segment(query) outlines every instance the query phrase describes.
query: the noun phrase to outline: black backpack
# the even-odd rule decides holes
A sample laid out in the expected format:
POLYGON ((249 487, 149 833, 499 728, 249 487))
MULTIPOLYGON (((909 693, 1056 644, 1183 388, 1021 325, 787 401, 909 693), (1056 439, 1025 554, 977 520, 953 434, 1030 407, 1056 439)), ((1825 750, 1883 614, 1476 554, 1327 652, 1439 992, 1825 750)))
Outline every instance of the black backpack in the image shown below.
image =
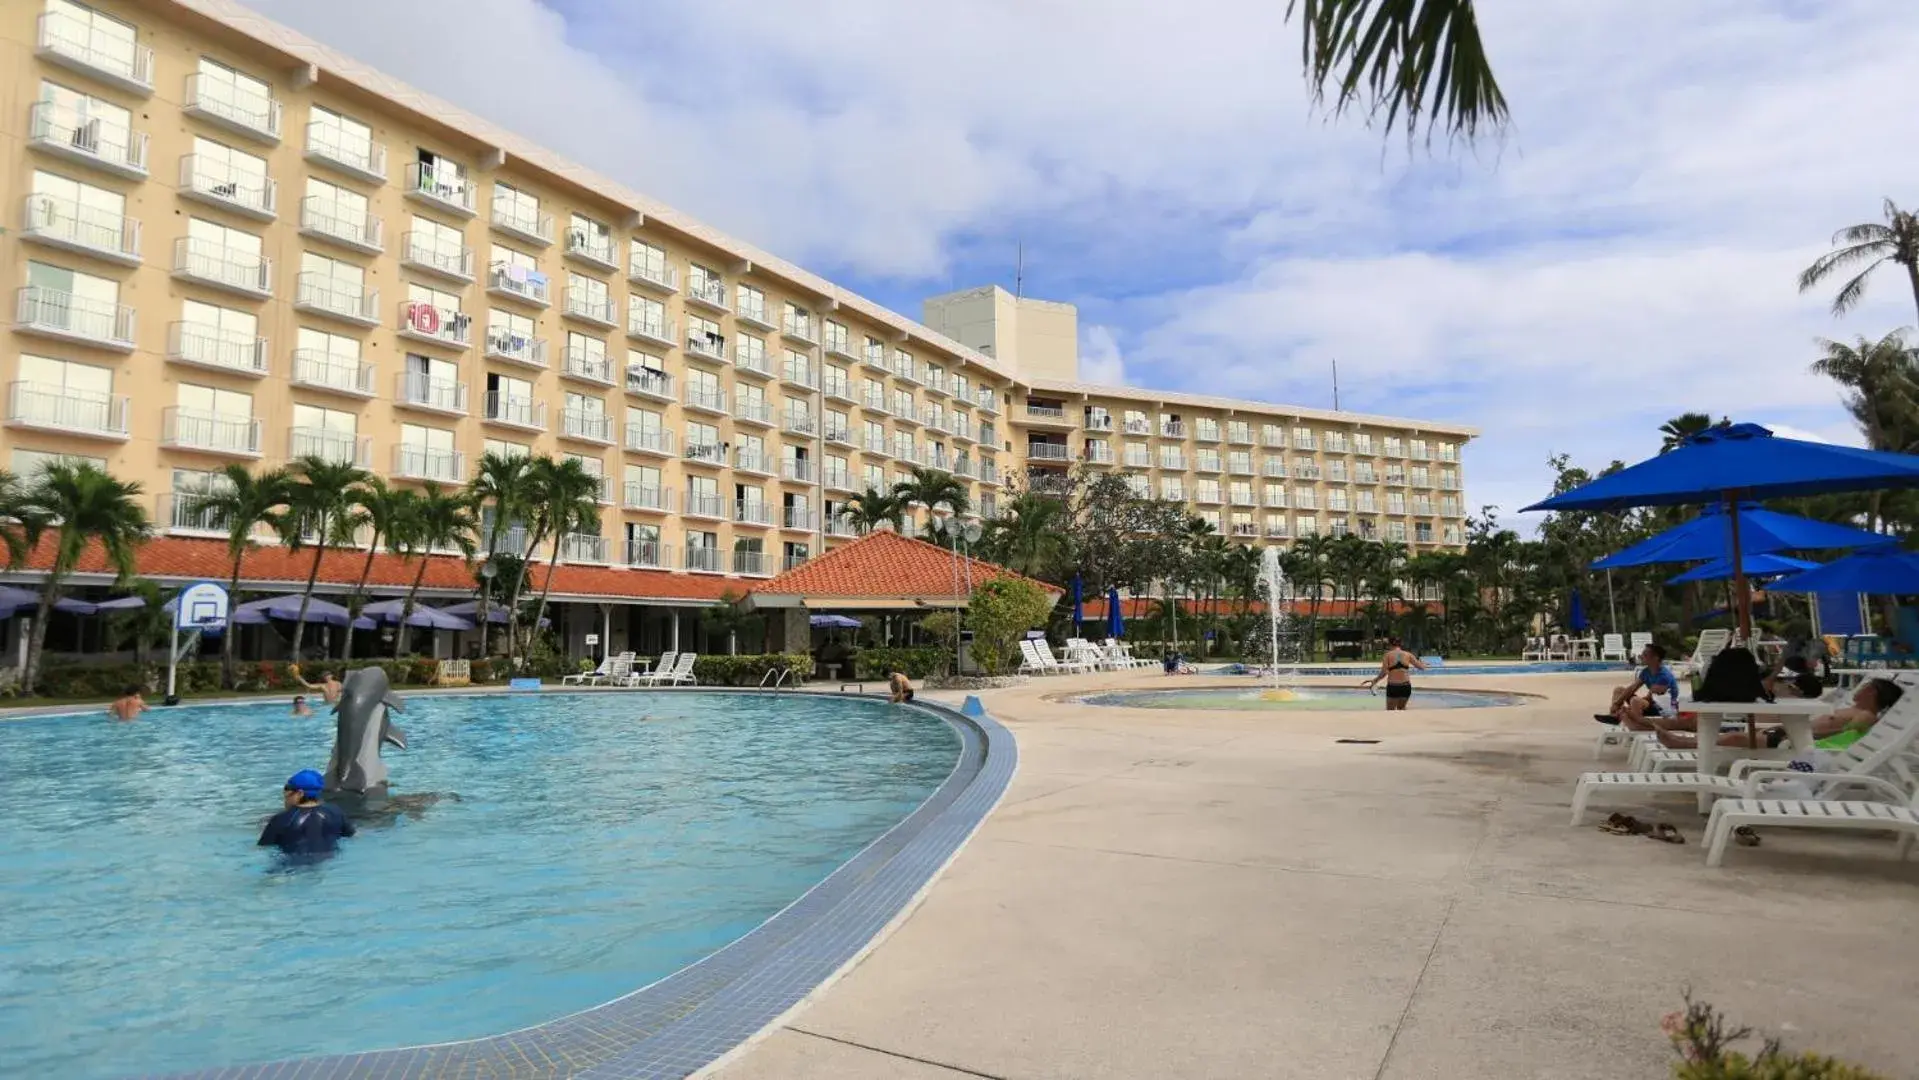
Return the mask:
POLYGON ((1711 660, 1695 696, 1695 700, 1711 702, 1748 703, 1773 700, 1765 693, 1762 671, 1753 653, 1748 648, 1735 646, 1723 649, 1711 660))

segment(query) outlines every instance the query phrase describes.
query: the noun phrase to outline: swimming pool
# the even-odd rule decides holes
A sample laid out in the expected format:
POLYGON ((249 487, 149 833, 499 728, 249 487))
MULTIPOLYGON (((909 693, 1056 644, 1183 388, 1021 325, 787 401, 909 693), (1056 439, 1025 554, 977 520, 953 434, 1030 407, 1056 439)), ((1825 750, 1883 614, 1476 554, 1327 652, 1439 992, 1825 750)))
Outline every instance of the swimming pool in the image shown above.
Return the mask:
POLYGON ((463 797, 349 840, 334 860, 291 870, 252 845, 287 773, 324 762, 333 735, 330 718, 290 719, 280 704, 157 710, 128 726, 78 716, 0 722, 0 902, 8 916, 0 947, 8 962, 0 993, 0 1063, 24 1076, 105 1077, 476 1037, 537 1023, 612 999, 714 951, 771 916, 916 807, 953 768, 960 742, 939 718, 874 702, 796 695, 638 693, 414 698, 401 718, 410 749, 386 752, 396 792, 455 791, 463 797))
MULTIPOLYGON (((1456 675, 1521 675, 1611 672, 1624 672, 1630 670, 1630 665, 1618 662, 1584 661, 1552 661, 1546 662, 1481 663, 1466 662, 1437 665, 1419 673, 1421 677, 1456 675)), ((1380 669, 1378 660, 1370 663, 1281 665, 1282 670, 1303 677, 1350 676, 1369 677, 1380 669)), ((1210 674, 1249 674, 1250 670, 1246 664, 1233 663, 1206 671, 1210 674)))
MULTIPOLYGON (((1230 686, 1226 687, 1198 687, 1158 690, 1132 690, 1082 695, 1073 700, 1089 705, 1155 709, 1188 709, 1250 711, 1384 711, 1384 694, 1353 687, 1297 687, 1283 688, 1230 686)), ((1500 707, 1524 704, 1529 700, 1525 696, 1488 691, 1447 690, 1418 686, 1407 705, 1411 709, 1442 709, 1500 707)))

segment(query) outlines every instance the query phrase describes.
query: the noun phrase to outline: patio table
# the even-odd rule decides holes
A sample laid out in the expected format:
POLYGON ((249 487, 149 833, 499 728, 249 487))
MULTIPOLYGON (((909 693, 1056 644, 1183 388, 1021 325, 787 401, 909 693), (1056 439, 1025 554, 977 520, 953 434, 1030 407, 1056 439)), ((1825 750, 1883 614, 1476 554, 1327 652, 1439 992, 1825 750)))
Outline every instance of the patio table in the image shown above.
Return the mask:
MULTIPOLYGON (((1722 754, 1732 754, 1731 760, 1763 755, 1739 748, 1719 747, 1719 725, 1726 720, 1746 721, 1749 733, 1756 733, 1760 721, 1776 721, 1785 728, 1788 743, 1794 751, 1810 749, 1813 744, 1812 719, 1831 712, 1835 707, 1832 703, 1814 699, 1788 698, 1773 702, 1736 703, 1690 702, 1681 705, 1681 711, 1698 715, 1697 770, 1701 775, 1716 775, 1722 754)), ((1709 813, 1716 794, 1702 790, 1698 796, 1699 813, 1709 813)))

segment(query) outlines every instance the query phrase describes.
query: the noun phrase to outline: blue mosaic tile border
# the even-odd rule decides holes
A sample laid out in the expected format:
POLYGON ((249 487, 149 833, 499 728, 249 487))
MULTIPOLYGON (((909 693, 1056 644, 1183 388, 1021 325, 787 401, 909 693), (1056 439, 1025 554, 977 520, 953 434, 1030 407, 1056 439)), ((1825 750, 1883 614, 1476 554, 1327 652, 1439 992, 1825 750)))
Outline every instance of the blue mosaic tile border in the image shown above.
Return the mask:
POLYGON ((962 738, 958 764, 943 784, 912 813, 775 916, 724 948, 634 993, 595 1008, 526 1029, 464 1042, 311 1058, 177 1074, 171 1080, 646 1080, 686 1077, 717 1060, 782 1016, 852 960, 915 899, 997 803, 1017 767, 1017 749, 1011 733, 987 715, 970 716, 924 701, 916 706, 943 718, 962 738))

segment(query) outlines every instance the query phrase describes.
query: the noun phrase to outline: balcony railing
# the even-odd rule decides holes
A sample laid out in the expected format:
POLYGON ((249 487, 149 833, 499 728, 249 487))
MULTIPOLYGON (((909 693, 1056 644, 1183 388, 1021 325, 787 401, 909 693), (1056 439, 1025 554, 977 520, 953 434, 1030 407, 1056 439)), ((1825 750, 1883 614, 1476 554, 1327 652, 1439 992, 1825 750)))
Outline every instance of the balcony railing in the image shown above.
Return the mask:
POLYGON ((818 529, 818 513, 810 508, 788 506, 782 507, 781 524, 784 529, 812 531, 818 529))
POLYGON ((550 285, 545 275, 514 264, 496 264, 488 271, 488 291, 497 295, 501 295, 543 307, 549 305, 550 285))
POLYGON ((101 79, 144 96, 153 91, 154 54, 151 48, 126 41, 123 36, 75 18, 63 12, 51 10, 39 15, 36 53, 44 59, 101 79))
POLYGON ((800 386, 813 391, 819 389, 819 372, 817 368, 804 364, 796 365, 789 362, 780 373, 782 379, 788 386, 800 386))
POLYGON ((758 575, 763 576, 768 573, 766 553, 759 551, 736 549, 733 553, 733 572, 742 575, 758 575))
POLYGON ((863 364, 872 369, 882 372, 891 372, 884 347, 869 347, 864 351, 861 359, 863 364))
POLYGON ((394 474, 402 478, 457 483, 465 481, 465 460, 463 452, 403 444, 395 447, 394 474))
POLYGON ((527 396, 512 395, 498 390, 485 392, 482 417, 487 421, 529 430, 544 431, 547 426, 547 408, 545 402, 538 402, 527 396))
POLYGON ((492 227, 541 246, 551 245, 553 237, 553 217, 549 214, 542 213, 535 209, 522 209, 510 201, 502 200, 496 195, 491 204, 490 219, 492 227))
POLYGON ((850 336, 842 326, 830 325, 826 329, 825 351, 830 355, 852 360, 859 358, 852 350, 850 336))
POLYGON ((629 567, 650 568, 669 568, 673 562, 673 552, 671 547, 657 540, 627 540, 625 546, 625 562, 629 567))
POLYGON ((843 374, 836 374, 837 369, 832 369, 825 373, 822 384, 823 391, 827 397, 849 402, 856 400, 853 396, 849 379, 843 374))
POLYGON ((1227 440, 1230 444, 1241 445, 1253 445, 1255 441, 1249 427, 1237 427, 1229 425, 1227 432, 1227 440))
POLYGON ((325 314, 367 326, 378 323, 378 291, 330 277, 316 271, 300 273, 296 281, 295 307, 325 314))
POLYGON ((406 196, 462 216, 471 217, 475 212, 474 192, 464 175, 448 170, 446 176, 433 166, 418 162, 408 164, 405 170, 404 191, 406 196))
POLYGON ((981 461, 978 467, 978 478, 982 483, 997 484, 1001 483, 1001 473, 996 463, 981 461))
POLYGON ((1185 425, 1179 421, 1161 421, 1159 433, 1164 438, 1184 438, 1186 434, 1185 425))
POLYGON ((409 231, 403 235, 401 263, 412 268, 461 282, 474 281, 474 258, 472 250, 463 246, 449 247, 418 232, 409 231))
POLYGON ((18 290, 16 312, 16 328, 22 331, 60 338, 119 351, 130 351, 134 348, 135 310, 130 306, 90 299, 70 293, 29 285, 18 290))
POLYGON ((368 138, 353 137, 337 125, 321 121, 307 123, 305 157, 311 161, 327 164, 360 178, 383 184, 387 178, 387 152, 385 146, 368 138))
POLYGON ((1065 408, 1061 406, 1027 403, 1024 408, 1025 415, 1030 419, 1057 422, 1063 422, 1066 418, 1065 408))
POLYGON ((362 397, 371 397, 374 393, 374 365, 334 356, 315 350, 295 350, 293 356, 292 381, 297 385, 326 390, 362 397))
POLYGON ((176 406, 162 410, 162 445, 173 448, 188 449, 239 456, 258 456, 260 452, 260 421, 197 411, 176 406))
POLYGON ((565 257, 580 261, 609 270, 618 270, 618 265, 611 236, 587 229, 569 228, 566 233, 565 257))
POLYGON ((785 432, 793 434, 810 436, 816 433, 818 429, 818 420, 811 413, 788 411, 783 414, 782 427, 785 432))
POLYGON ((561 412, 561 434, 566 437, 582 440, 608 444, 613 443, 611 418, 603 413, 573 408, 563 408, 561 412))
POLYGON ((726 503, 722 496, 715 492, 705 492, 689 491, 686 497, 684 514, 691 516, 713 518, 722 518, 726 512, 726 503))
POLYGON ((453 380, 436 378, 420 371, 399 372, 395 399, 400 403, 417 408, 462 415, 467 412, 467 384, 453 380))
POLYGON ((978 408, 989 414, 999 414, 999 398, 997 392, 987 387, 980 387, 975 394, 975 403, 978 408))
POLYGON ((787 311, 782 321, 782 332, 785 337, 810 346, 818 346, 820 339, 820 324, 811 315, 787 311))
POLYGON ((683 446, 682 456, 685 462, 723 467, 726 463, 725 449, 722 443, 689 442, 683 446))
POLYGON ((812 483, 816 476, 816 471, 812 462, 808 460, 788 457, 782 461, 781 472, 783 479, 794 482, 803 483, 812 483))
POLYGON ((714 413, 726 413, 726 404, 724 392, 717 387, 709 388, 689 384, 683 388, 683 403, 688 407, 714 413))
POLYGON ((891 451, 886 436, 882 433, 867 432, 862 439, 862 449, 869 453, 887 456, 891 456, 891 451))
POLYGON ((861 403, 864 408, 870 411, 886 414, 892 411, 887 402, 884 391, 869 386, 862 395, 861 403))
POLYGON ((674 454, 674 434, 670 431, 659 429, 651 429, 630 423, 625 426, 624 433, 625 437, 624 444, 627 451, 665 455, 674 454))
POLYGON ((673 320, 649 311, 640 304, 635 303, 629 307, 627 330, 629 336, 653 342, 667 349, 678 344, 676 325, 673 320))
POLYGON ((132 266, 141 262, 141 223, 137 220, 109 210, 83 205, 75 201, 44 193, 34 193, 25 197, 22 239, 88 254, 132 266))
POLYGON ((651 262, 633 255, 629 260, 629 269, 628 276, 631 281, 650 286, 663 291, 677 291, 678 274, 675 268, 662 262, 651 262))
POLYGON ((172 273, 177 277, 255 297, 270 295, 272 282, 272 260, 257 253, 228 248, 211 240, 191 237, 180 237, 175 240, 172 273))
POLYGON ((1201 423, 1194 426, 1194 437, 1196 441, 1213 442, 1219 442, 1221 437, 1220 429, 1215 425, 1208 425, 1201 423))
POLYGON ((1195 464, 1195 472, 1218 473, 1222 471, 1220 461, 1217 455, 1201 454, 1196 457, 1195 464))
POLYGON ((547 342, 545 338, 532 337, 510 330, 498 327, 489 327, 485 339, 485 353, 488 357, 512 362, 534 368, 545 368, 547 364, 547 342))
POLYGON ((685 344, 685 351, 688 356, 724 363, 726 359, 724 338, 718 336, 689 330, 685 344))
POLYGON ((169 532, 192 533, 224 537, 228 531, 229 516, 210 503, 211 492, 198 491, 164 493, 159 497, 157 519, 169 532))
POLYGON ((202 159, 197 154, 186 154, 180 159, 179 188, 181 194, 207 202, 253 217, 270 220, 277 215, 277 183, 269 177, 241 174, 218 162, 202 159))
POLYGON ((617 325, 614 302, 611 297, 604 296, 575 282, 570 284, 566 290, 562 312, 568 316, 610 327, 617 325))
POLYGON ((696 305, 723 312, 730 311, 726 287, 722 281, 709 277, 705 278, 689 277, 686 284, 685 295, 687 301, 696 305))
POLYGON ((769 314, 764 298, 756 294, 742 294, 739 298, 735 316, 736 320, 758 329, 770 331, 779 328, 769 314))
POLYGON ((1142 419, 1126 419, 1124 423, 1124 432, 1129 435, 1144 436, 1151 434, 1151 425, 1149 421, 1142 419))
POLYGON ((83 113, 69 105, 42 100, 30 106, 29 146, 126 177, 139 179, 147 177, 149 140, 146 134, 83 113))
POLYGON ((368 437, 327 429, 295 426, 288 430, 288 457, 294 459, 310 456, 363 468, 371 467, 371 441, 368 437))
POLYGON ((725 564, 725 553, 717 547, 689 547, 685 550, 685 569, 698 572, 723 572, 725 564))
POLYGON ((281 138, 283 105, 270 95, 263 95, 203 73, 195 72, 187 76, 182 107, 183 111, 260 141, 277 144, 281 138))
POLYGON ((823 483, 825 487, 836 490, 847 491, 855 490, 852 485, 851 476, 849 470, 828 468, 823 475, 823 483))
POLYGON ((664 401, 673 400, 672 376, 664 371, 629 364, 625 372, 625 392, 664 401))
POLYGON ((561 538, 561 557, 563 561, 570 563, 604 564, 608 562, 608 544, 605 537, 593 534, 570 533, 561 538))
POLYGON ((456 309, 441 308, 425 301, 403 301, 399 307, 398 329, 403 336, 461 349, 471 346, 471 316, 456 309))
POLYGON ((748 351, 744 342, 736 342, 734 352, 734 365, 739 371, 770 379, 772 373, 769 362, 763 351, 756 354, 748 351))
POLYGON ((1116 456, 1111 447, 1105 443, 1089 442, 1084 447, 1084 460, 1091 463, 1100 464, 1115 464, 1116 456))
POLYGON ((264 338, 231 333, 216 327, 177 321, 169 327, 167 359, 174 362, 234 372, 257 377, 268 373, 267 343, 264 338))
POLYGON ((735 450, 734 468, 738 470, 766 475, 771 475, 773 471, 773 458, 764 451, 744 448, 735 450))
POLYGON ((733 519, 736 523, 756 525, 771 525, 773 521, 773 511, 771 505, 763 501, 741 499, 735 501, 733 509, 733 519))
POLYGON ((93 393, 49 385, 20 381, 9 384, 7 422, 11 425, 124 441, 129 433, 127 420, 129 401, 127 397, 93 393))
POLYGON ((563 351, 563 365, 562 374, 570 378, 606 386, 614 385, 612 365, 607 356, 602 353, 595 353, 579 345, 569 345, 563 351))
POLYGON ((763 426, 772 426, 773 420, 771 407, 763 401, 743 399, 735 401, 733 415, 736 420, 763 426))
POLYGON ((828 518, 825 525, 825 534, 830 537, 851 537, 857 534, 852 524, 845 519, 843 515, 836 514, 828 518))
POLYGON ((623 486, 623 505, 630 509, 668 511, 672 509, 672 490, 658 485, 629 482, 623 486))
POLYGON ((1029 459, 1054 461, 1065 461, 1070 460, 1070 448, 1064 444, 1029 442, 1027 446, 1027 455, 1029 459))

